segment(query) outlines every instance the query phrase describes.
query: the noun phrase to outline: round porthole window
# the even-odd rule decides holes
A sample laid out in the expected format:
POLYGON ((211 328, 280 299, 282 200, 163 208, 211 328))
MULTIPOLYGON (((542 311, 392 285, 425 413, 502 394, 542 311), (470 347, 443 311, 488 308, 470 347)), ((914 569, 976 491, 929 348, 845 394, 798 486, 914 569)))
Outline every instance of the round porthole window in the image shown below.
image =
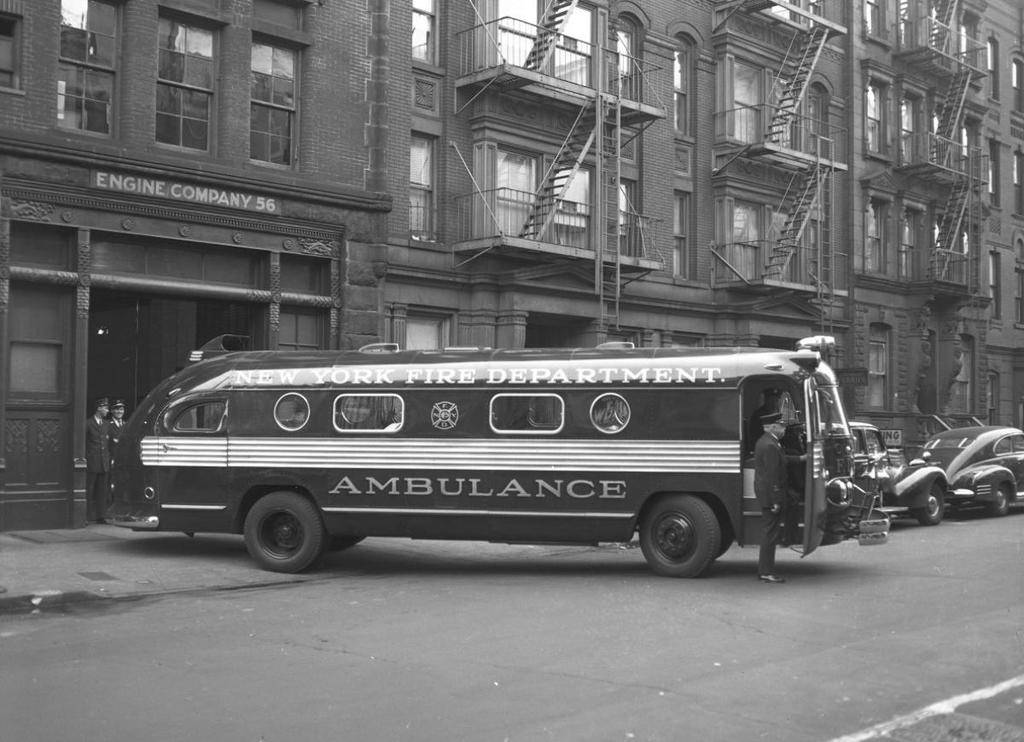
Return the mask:
POLYGON ((590 407, 590 415, 591 421, 595 428, 607 434, 612 434, 620 432, 628 425, 630 418, 630 407, 626 400, 618 394, 612 393, 607 393, 596 398, 590 407))
POLYGON ((287 431, 294 432, 304 427, 309 418, 310 410, 308 401, 299 393, 288 393, 279 398, 274 409, 275 420, 278 426, 287 431))

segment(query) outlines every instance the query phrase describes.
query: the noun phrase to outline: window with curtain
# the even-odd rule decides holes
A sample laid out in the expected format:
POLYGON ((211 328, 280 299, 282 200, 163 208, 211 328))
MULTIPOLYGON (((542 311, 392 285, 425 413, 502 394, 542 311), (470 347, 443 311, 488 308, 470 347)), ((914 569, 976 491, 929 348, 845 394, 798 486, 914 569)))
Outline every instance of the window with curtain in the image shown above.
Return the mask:
POLYGON ((735 128, 734 137, 741 142, 752 143, 761 137, 761 127, 762 81, 763 73, 761 69, 737 60, 733 66, 733 101, 735 128))
POLYGON ((497 152, 495 178, 496 202, 496 214, 500 228, 506 234, 518 235, 524 225, 533 201, 537 175, 537 157, 522 153, 499 149, 497 152))
POLYGON ((889 345, 890 330, 888 326, 880 324, 872 324, 869 329, 868 386, 868 406, 875 409, 882 409, 888 407, 889 345))
POLYGON ((884 108, 884 87, 875 82, 871 82, 866 89, 865 110, 866 123, 865 128, 867 150, 872 153, 881 154, 884 150, 885 131, 884 108))
POLYGON ((404 419, 404 402, 400 396, 392 394, 340 394, 334 401, 334 426, 338 432, 380 432, 393 433, 401 429, 404 419))
POLYGON ((692 200, 690 192, 676 191, 674 200, 673 219, 674 250, 673 261, 673 273, 678 276, 689 279, 691 270, 690 266, 689 243, 688 237, 690 232, 691 216, 690 212, 692 200))
POLYGON ((868 272, 879 272, 884 270, 885 264, 885 223, 886 207, 883 202, 872 199, 865 214, 865 237, 864 270, 868 272))
POLYGON ((673 117, 674 127, 677 134, 683 136, 690 136, 692 132, 691 127, 690 98, 692 86, 694 57, 694 47, 692 41, 686 37, 680 36, 675 38, 676 46, 674 57, 674 96, 673 117))
POLYGON ((618 20, 617 37, 618 71, 620 82, 620 94, 625 98, 631 100, 641 100, 640 51, 640 27, 630 16, 620 16, 618 20))
POLYGON ((920 211, 908 208, 904 210, 901 232, 898 265, 900 279, 906 281, 915 279, 915 267, 918 238, 922 221, 922 216, 920 211))
POLYGON ((954 349, 954 377, 951 404, 951 410, 959 412, 971 412, 973 408, 972 398, 973 394, 972 381, 973 376, 974 340, 972 336, 965 334, 959 334, 954 349))
POLYGON ((431 240, 436 239, 434 207, 434 164, 435 138, 413 132, 410 139, 409 214, 410 234, 417 239, 431 240))

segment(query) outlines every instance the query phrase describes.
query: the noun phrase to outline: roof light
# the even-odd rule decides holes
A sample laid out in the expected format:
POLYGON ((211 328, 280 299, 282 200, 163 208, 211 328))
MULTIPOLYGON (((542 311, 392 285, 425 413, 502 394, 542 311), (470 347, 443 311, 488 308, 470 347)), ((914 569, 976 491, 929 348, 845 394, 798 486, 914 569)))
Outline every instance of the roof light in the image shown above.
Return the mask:
POLYGON ((799 340, 796 345, 796 350, 811 350, 820 352, 826 350, 832 350, 836 345, 836 341, 834 336, 822 335, 807 337, 799 340))

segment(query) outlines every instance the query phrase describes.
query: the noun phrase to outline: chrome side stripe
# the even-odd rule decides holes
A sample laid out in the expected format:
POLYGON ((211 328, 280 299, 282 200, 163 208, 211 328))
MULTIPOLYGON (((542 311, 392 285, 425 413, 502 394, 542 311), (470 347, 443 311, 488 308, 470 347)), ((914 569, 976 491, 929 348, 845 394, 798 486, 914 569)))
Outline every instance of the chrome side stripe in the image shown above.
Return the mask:
POLYGON ((160 508, 170 510, 186 510, 209 511, 221 511, 226 509, 227 505, 208 505, 186 504, 182 504, 162 503, 160 508))
POLYGON ((434 509, 418 508, 380 508, 323 507, 323 511, 329 513, 385 515, 430 515, 453 516, 487 516, 556 518, 560 517, 594 519, 629 519, 634 517, 634 513, 626 512, 609 513, 599 512, 533 511, 461 509, 438 508, 434 509))
POLYGON ((200 438, 190 439, 149 437, 142 440, 142 463, 148 466, 272 467, 291 468, 422 470, 432 469, 588 471, 601 472, 736 473, 740 471, 739 441, 691 441, 588 439, 559 440, 429 439, 391 438, 384 439, 306 438, 200 438))

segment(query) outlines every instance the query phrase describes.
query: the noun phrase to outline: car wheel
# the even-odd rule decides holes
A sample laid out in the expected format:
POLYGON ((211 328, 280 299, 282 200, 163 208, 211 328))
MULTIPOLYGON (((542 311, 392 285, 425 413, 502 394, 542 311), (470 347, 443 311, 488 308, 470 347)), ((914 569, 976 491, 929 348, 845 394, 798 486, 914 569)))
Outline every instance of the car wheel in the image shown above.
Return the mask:
POLYGON ((665 576, 678 577, 699 577, 718 555, 721 543, 721 527, 711 507, 703 501, 691 495, 669 495, 661 498, 653 504, 643 519, 640 530, 640 545, 645 558, 655 573, 665 576))
POLYGON ((937 483, 933 483, 929 491, 927 498, 926 505, 922 508, 913 509, 911 513, 917 520, 919 524, 926 526, 932 526, 937 525, 943 520, 944 502, 944 492, 942 487, 937 483))
POLYGON ((318 510, 310 500, 294 492, 280 491, 263 496, 252 507, 246 517, 244 525, 244 537, 247 549, 254 560, 262 567, 270 571, 290 573, 300 572, 316 562, 323 553, 326 541, 326 533, 318 510))
POLYGON ((1001 484, 995 493, 995 499, 989 503, 988 510, 990 515, 999 517, 1007 515, 1009 508, 1009 503, 1011 496, 1010 488, 1008 484, 1001 484))

